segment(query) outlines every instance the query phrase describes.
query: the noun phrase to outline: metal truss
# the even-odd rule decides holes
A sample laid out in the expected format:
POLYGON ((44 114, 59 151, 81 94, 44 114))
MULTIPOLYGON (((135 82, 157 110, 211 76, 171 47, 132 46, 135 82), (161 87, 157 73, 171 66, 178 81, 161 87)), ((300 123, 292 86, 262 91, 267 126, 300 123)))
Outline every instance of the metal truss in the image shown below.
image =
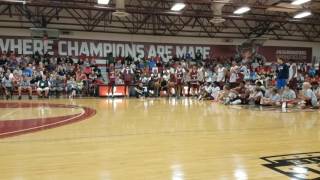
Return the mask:
POLYGON ((258 38, 263 38, 279 40, 311 41, 320 42, 320 17, 318 13, 314 12, 312 17, 297 21, 293 20, 291 14, 280 12, 270 12, 265 9, 271 6, 268 1, 246 1, 251 3, 252 11, 244 16, 234 16, 232 13, 238 6, 241 1, 236 1, 226 4, 223 10, 223 17, 227 20, 223 23, 219 24, 211 24, 210 20, 213 16, 210 6, 210 0, 186 0, 187 7, 183 12, 175 13, 169 11, 174 1, 172 0, 126 0, 126 11, 131 15, 122 19, 111 15, 115 10, 114 0, 108 7, 96 7, 96 0, 31 0, 25 5, 21 3, 15 3, 0 0, 0 27, 5 28, 20 28, 43 27, 59 29, 63 31, 77 31, 100 32, 135 34, 160 35, 171 36, 197 37, 220 38, 230 39, 235 38, 243 39, 258 38))

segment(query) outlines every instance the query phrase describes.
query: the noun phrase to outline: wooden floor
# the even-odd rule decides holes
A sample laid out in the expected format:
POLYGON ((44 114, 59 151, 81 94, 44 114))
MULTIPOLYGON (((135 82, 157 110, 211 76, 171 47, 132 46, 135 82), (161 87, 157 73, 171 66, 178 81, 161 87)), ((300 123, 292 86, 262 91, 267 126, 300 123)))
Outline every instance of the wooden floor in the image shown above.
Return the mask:
MULTIPOLYGON (((96 110, 96 115, 87 119, 67 125, 20 135, 0 138, 0 180, 7 180, 151 180, 217 180, 270 179, 296 179, 262 165, 270 163, 260 157, 305 153, 310 157, 315 155, 308 152, 320 152, 320 133, 319 128, 320 112, 303 112, 285 113, 265 111, 256 111, 245 109, 238 109, 209 102, 198 101, 193 99, 113 99, 78 99, 74 100, 60 99, 58 100, 49 100, 49 103, 85 106, 96 110)), ((58 108, 50 110, 44 110, 40 108, 8 108, 0 110, 0 121, 69 115, 81 111, 76 109, 71 111, 58 108)), ((317 178, 318 174, 305 167, 307 172, 294 172, 294 168, 287 166, 279 168, 291 171, 292 175, 304 179, 317 178)), ((42 102, 46 100, 33 100, 34 103, 42 102)), ((14 102, 1 100, 1 103, 14 102)), ((298 164, 298 168, 304 166, 298 164)))

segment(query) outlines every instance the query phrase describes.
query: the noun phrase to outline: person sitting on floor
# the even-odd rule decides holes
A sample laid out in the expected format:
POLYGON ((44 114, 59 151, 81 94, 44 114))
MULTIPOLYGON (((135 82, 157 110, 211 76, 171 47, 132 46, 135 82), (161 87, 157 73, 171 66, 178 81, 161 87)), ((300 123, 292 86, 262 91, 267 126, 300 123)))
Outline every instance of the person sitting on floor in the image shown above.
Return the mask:
POLYGON ((263 96, 263 91, 258 87, 256 87, 252 93, 250 95, 248 99, 249 104, 252 105, 261 105, 260 103, 261 99, 263 96))
POLYGON ((287 107, 292 107, 297 104, 296 95, 295 91, 291 88, 289 87, 291 86, 285 86, 281 96, 282 102, 283 103, 287 104, 284 106, 287 107))
POLYGON ((269 97, 262 97, 260 103, 261 105, 270 106, 280 106, 281 97, 280 96, 278 93, 278 90, 275 88, 274 88, 271 93, 271 96, 269 97))
POLYGON ((311 88, 311 84, 308 82, 304 82, 301 90, 299 95, 299 99, 301 99, 300 103, 300 107, 303 108, 310 106, 314 108, 318 108, 318 104, 319 105, 317 101, 318 101, 316 95, 312 90, 311 88))
POLYGON ((211 84, 206 82, 205 84, 200 87, 200 91, 199 95, 198 100, 209 100, 213 99, 212 95, 211 97, 212 89, 213 88, 211 84))
POLYGON ((229 83, 228 85, 226 85, 225 84, 223 93, 222 98, 222 103, 226 105, 232 104, 233 105, 234 105, 233 101, 234 102, 238 100, 238 97, 236 93, 232 91, 231 91, 229 83))
POLYGON ((273 93, 274 87, 273 86, 269 86, 266 90, 264 94, 264 97, 267 98, 271 98, 273 93))
POLYGON ((238 104, 246 104, 248 103, 247 100, 249 96, 249 90, 245 87, 245 83, 243 80, 239 85, 231 90, 233 92, 237 95, 238 98, 233 102, 230 103, 235 105, 238 104))
POLYGON ((312 85, 312 89, 315 94, 318 100, 319 98, 320 100, 320 87, 318 82, 314 82, 310 85, 312 85))
POLYGON ((217 102, 218 101, 222 103, 224 103, 226 99, 227 99, 230 92, 230 86, 227 84, 223 86, 223 90, 221 91, 220 92, 217 98, 217 102))
POLYGON ((212 96, 213 100, 217 100, 219 95, 220 91, 219 83, 217 82, 213 82, 211 90, 211 98, 212 96))
POLYGON ((266 89, 262 82, 261 81, 257 81, 256 83, 256 87, 257 87, 261 90, 264 95, 266 91, 266 89))
POLYGON ((142 82, 139 82, 137 86, 134 88, 137 99, 138 98, 145 96, 144 91, 144 87, 142 82))

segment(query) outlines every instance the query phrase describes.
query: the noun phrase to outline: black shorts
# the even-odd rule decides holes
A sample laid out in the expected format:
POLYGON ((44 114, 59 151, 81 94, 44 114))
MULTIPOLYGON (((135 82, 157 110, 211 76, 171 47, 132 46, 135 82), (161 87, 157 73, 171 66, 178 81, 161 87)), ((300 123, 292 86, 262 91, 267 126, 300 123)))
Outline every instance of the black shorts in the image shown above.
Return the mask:
POLYGON ((109 86, 115 86, 115 81, 113 80, 109 82, 109 86))
POLYGON ((289 82, 288 86, 292 89, 295 90, 299 89, 298 88, 298 82, 296 78, 292 78, 289 82))
POLYGON ((191 86, 191 87, 195 89, 199 88, 199 85, 197 84, 192 83, 191 86))
POLYGON ((13 87, 5 87, 5 90, 11 92, 13 91, 13 87))
POLYGON ((232 89, 238 86, 238 83, 237 82, 233 82, 231 83, 230 84, 230 88, 232 89))

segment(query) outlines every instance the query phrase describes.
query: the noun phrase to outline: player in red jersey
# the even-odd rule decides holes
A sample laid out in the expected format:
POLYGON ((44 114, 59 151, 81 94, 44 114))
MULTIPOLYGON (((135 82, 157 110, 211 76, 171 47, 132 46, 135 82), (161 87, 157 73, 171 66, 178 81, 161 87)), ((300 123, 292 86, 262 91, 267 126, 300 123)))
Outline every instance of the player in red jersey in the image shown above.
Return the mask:
POLYGON ((181 66, 181 64, 179 63, 175 72, 175 77, 176 83, 175 87, 177 88, 175 88, 176 96, 179 97, 182 95, 183 83, 183 79, 185 71, 181 66))
POLYGON ((158 69, 153 69, 152 73, 151 74, 151 78, 153 82, 154 96, 158 97, 159 95, 160 97, 160 92, 161 82, 160 75, 158 71, 158 69))
MULTIPOLYGON (((125 86, 125 96, 127 96, 127 91, 128 91, 131 84, 133 77, 132 79, 133 73, 133 71, 127 64, 126 67, 122 69, 122 71, 121 72, 124 80, 125 86)), ((128 95, 129 97, 129 92, 128 95)))
POLYGON ((170 77, 168 83, 168 93, 169 97, 171 97, 177 94, 175 87, 176 83, 176 77, 174 73, 170 73, 170 77))
POLYGON ((110 90, 113 98, 114 95, 114 90, 116 78, 116 74, 115 70, 113 66, 113 64, 110 64, 108 76, 109 76, 109 85, 108 94, 110 94, 110 90))
POLYGON ((197 94, 197 93, 199 89, 198 74, 197 67, 195 66, 193 66, 191 71, 190 72, 190 78, 191 88, 193 95, 197 94))

